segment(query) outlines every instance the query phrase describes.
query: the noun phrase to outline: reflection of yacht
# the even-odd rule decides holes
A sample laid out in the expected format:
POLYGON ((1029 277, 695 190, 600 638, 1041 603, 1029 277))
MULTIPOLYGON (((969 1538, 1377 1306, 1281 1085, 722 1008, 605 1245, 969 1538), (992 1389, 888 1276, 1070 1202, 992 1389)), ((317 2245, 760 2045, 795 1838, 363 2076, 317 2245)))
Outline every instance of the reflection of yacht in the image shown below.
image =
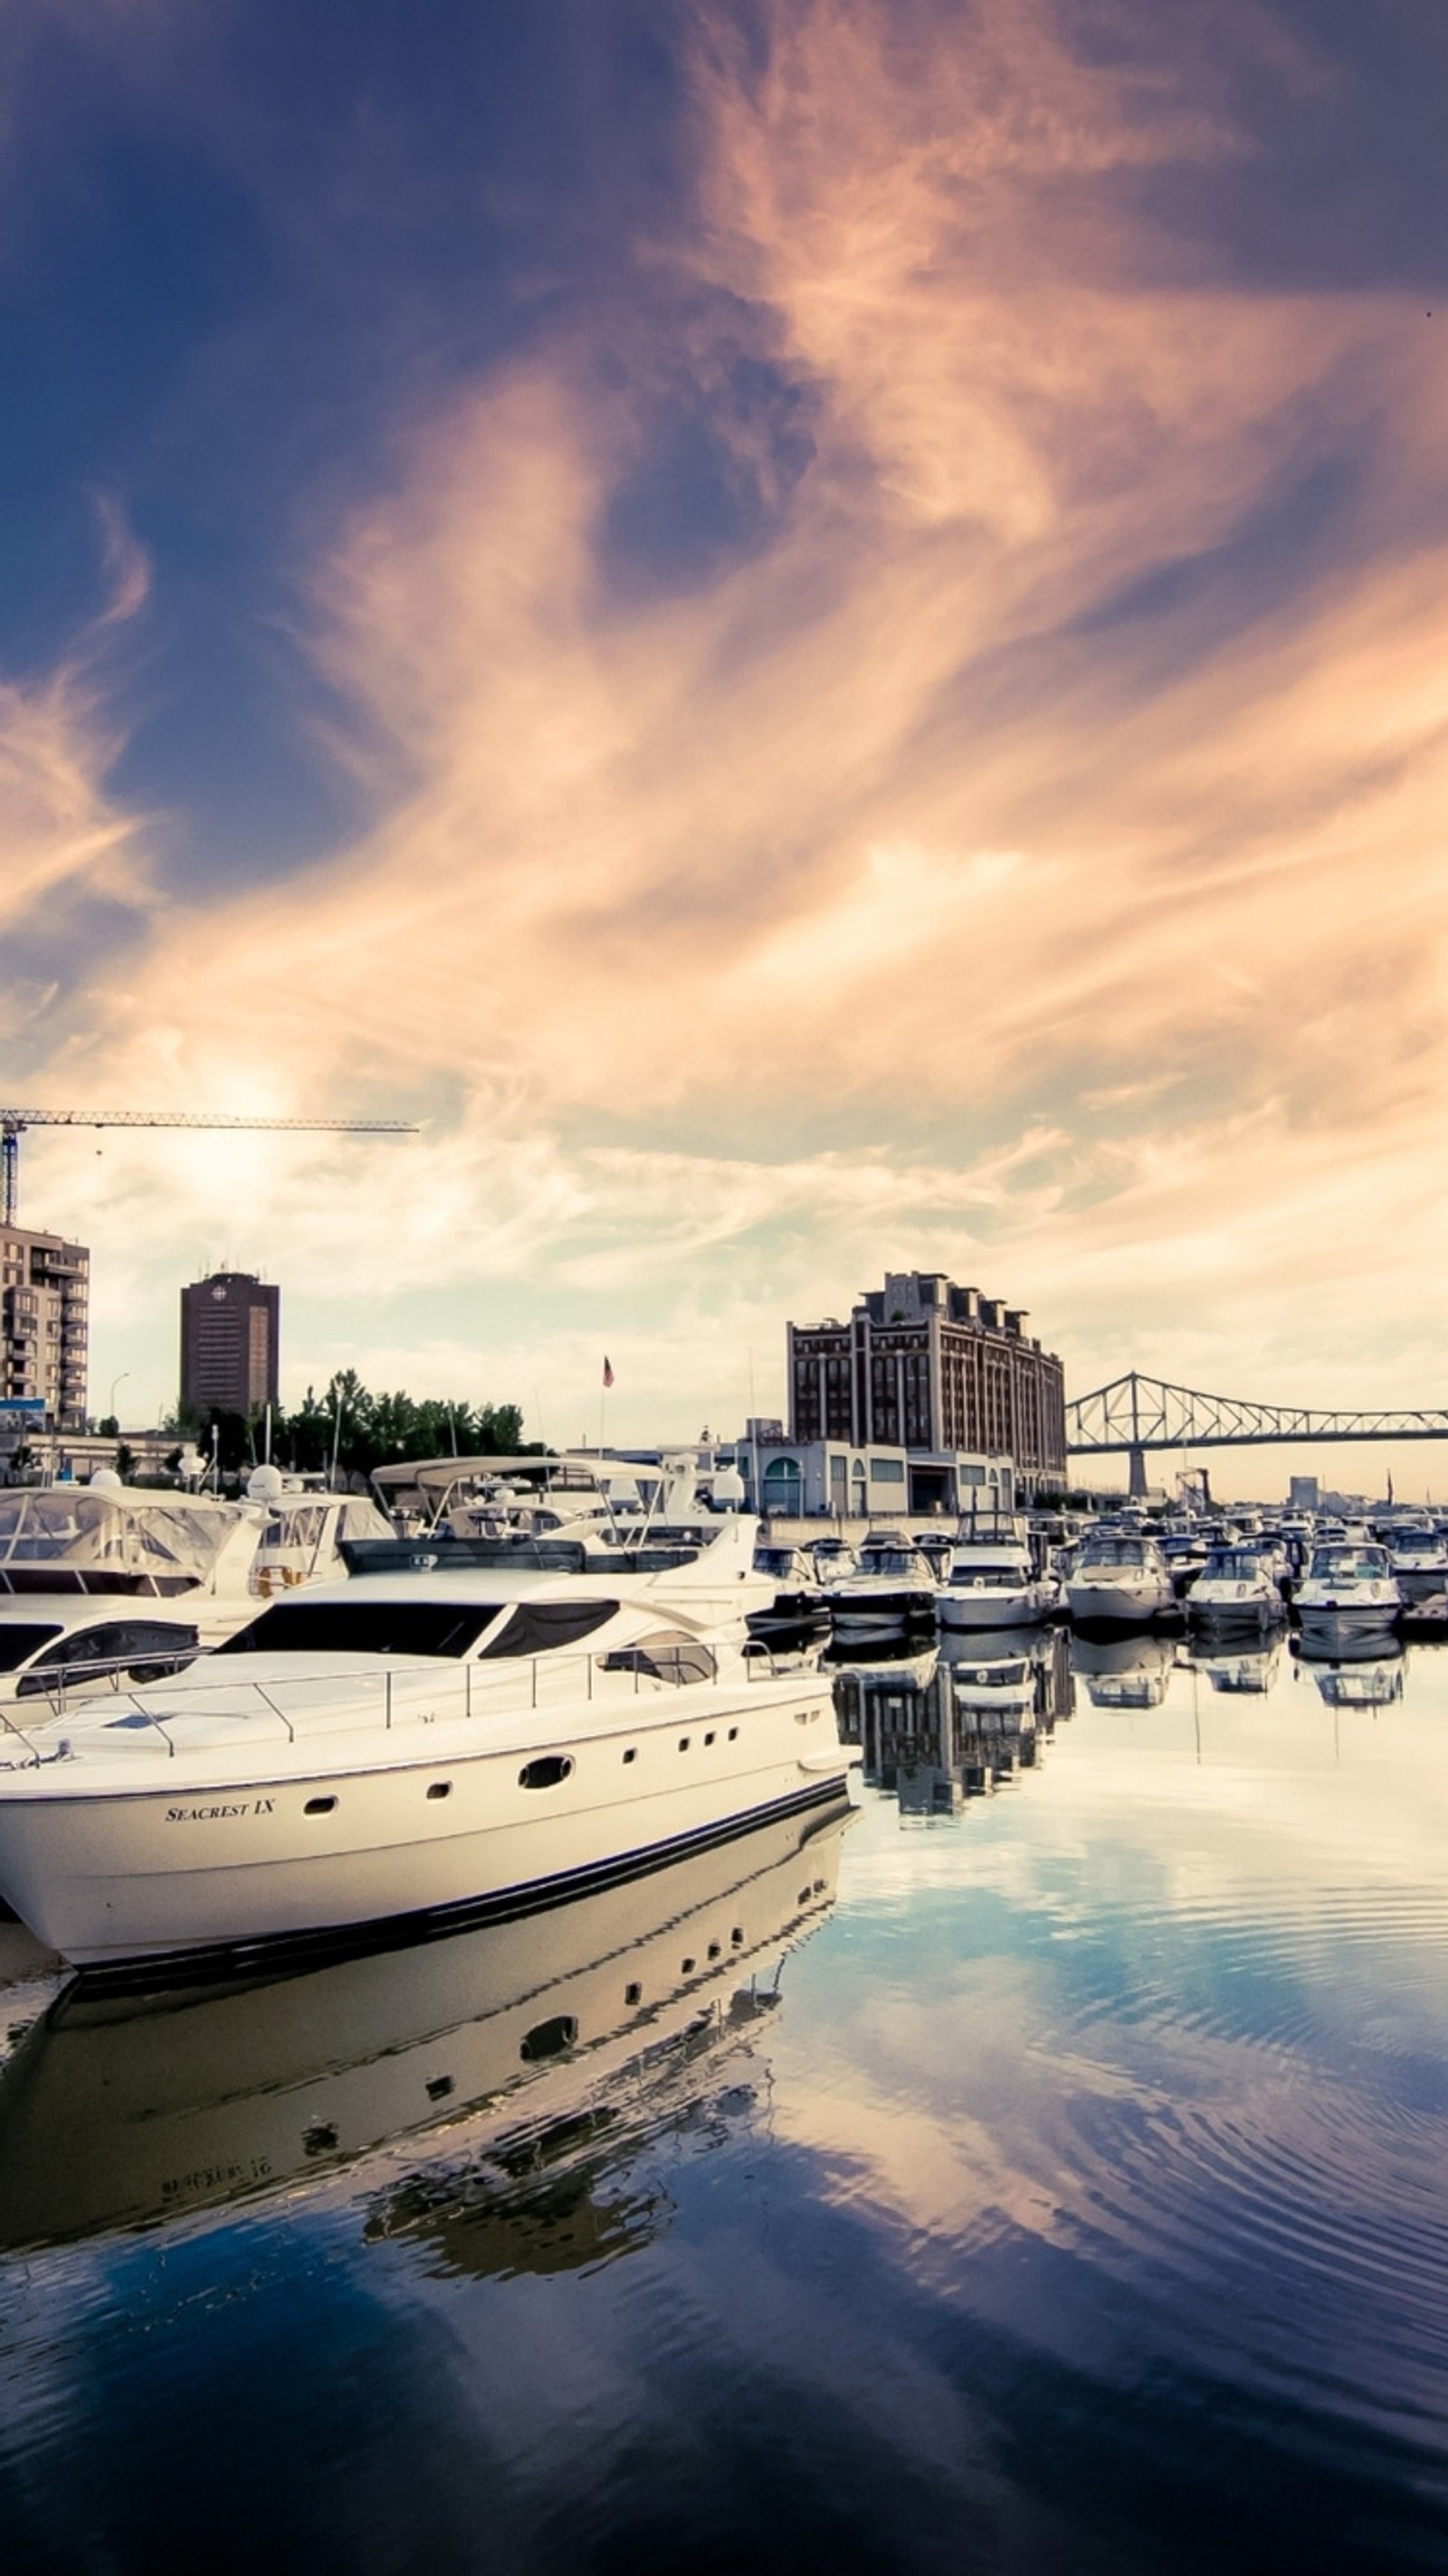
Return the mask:
POLYGON ((1280 1636, 1269 1644, 1250 1649, 1196 1654, 1193 1659, 1196 1669, 1206 1677, 1214 1691, 1226 1695, 1266 1695, 1271 1689, 1281 1664, 1281 1641, 1280 1636))
MULTIPOLYGON (((247 1630, 173 1679, 133 1692, 121 1714, 89 1712, 0 1763, 0 1893, 36 1934, 77 1965, 119 1964, 204 1949, 245 1954, 424 1912, 456 1918, 538 1891, 579 1892, 597 1876, 736 1832, 756 1813, 807 1807, 838 1793, 851 1758, 838 1743, 827 1676, 779 1674, 744 1655, 742 1620, 720 1625, 712 1605, 721 1574, 701 1557, 655 1576, 624 1579, 491 1571, 354 1579, 274 1601, 247 1630)), ((725 1521, 716 1548, 749 1551, 748 1525, 725 1521)))
POLYGON ((1145 1709, 1160 1706, 1166 1697, 1176 1649, 1170 1637, 1145 1635, 1127 1638, 1095 1639, 1078 1636, 1071 1641, 1071 1667, 1083 1680, 1092 1703, 1103 1708, 1145 1709))
POLYGON ((1071 1618, 1083 1624, 1146 1626, 1176 1605, 1173 1584, 1159 1549, 1153 1541, 1139 1534, 1100 1530, 1088 1534, 1066 1586, 1071 1618))
POLYGON ((1323 1701, 1336 1708, 1376 1708, 1391 1705, 1403 1696, 1404 1661, 1400 1650, 1385 1652, 1379 1640, 1375 1652, 1324 1662, 1304 1656, 1304 1666, 1311 1671, 1323 1701))
POLYGON ((936 1610, 941 1630, 993 1629, 1037 1626, 1049 1616, 1060 1596, 1054 1579, 1033 1575, 1028 1546, 1017 1528, 993 1535, 976 1532, 967 1522, 952 1552, 947 1575, 937 1595, 936 1610))
POLYGON ((1385 1549, 1375 1543, 1349 1539, 1314 1548, 1307 1572, 1297 1590, 1295 1604, 1305 1640, 1315 1637, 1326 1649, 1335 1640, 1353 1632, 1383 1634, 1394 1627, 1402 1607, 1402 1597, 1385 1549))
POLYGON ((873 1531, 864 1539, 856 1569, 831 1582, 827 1596, 833 1629, 841 1640, 867 1640, 902 1636, 913 1626, 935 1624, 935 1578, 927 1558, 902 1531, 873 1531))
POLYGON ((1037 1692, 1038 1641, 1045 1632, 1007 1629, 995 1632, 978 1631, 942 1639, 939 1662, 958 1708, 1034 1710, 1037 1692))
POLYGON ((409 2184, 381 2205, 386 2231, 455 2209, 460 2193, 507 2238, 569 2161, 601 2148, 615 2165, 644 2128, 695 2100, 733 2035, 749 2032, 751 1970, 810 1931, 833 1900, 846 1807, 758 1826, 727 1845, 518 1922, 341 1961, 277 1982, 148 1999, 100 1996, 83 1984, 64 1993, 0 2075, 0 2245, 32 2244, 145 2225, 324 2174, 396 2138, 426 2134, 409 2184))

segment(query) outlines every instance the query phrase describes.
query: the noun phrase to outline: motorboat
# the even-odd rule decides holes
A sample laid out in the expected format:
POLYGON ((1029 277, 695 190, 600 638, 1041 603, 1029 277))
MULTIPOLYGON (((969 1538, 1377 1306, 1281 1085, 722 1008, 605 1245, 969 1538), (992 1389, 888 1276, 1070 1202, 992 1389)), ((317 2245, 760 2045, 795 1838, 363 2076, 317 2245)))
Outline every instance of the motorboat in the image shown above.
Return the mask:
POLYGON ((1384 1633, 1394 1628, 1403 1607, 1403 1596, 1385 1547, 1367 1540, 1340 1540, 1316 1547, 1296 1592, 1295 1607, 1305 1639, 1315 1632, 1329 1640, 1353 1631, 1384 1633))
POLYGON ((1387 1540, 1392 1570, 1406 1602, 1415 1603, 1448 1590, 1448 1546, 1430 1524, 1414 1524, 1395 1528, 1387 1540))
POLYGON ((201 1634, 185 1599, 61 1595, 0 1600, 0 1736, 15 1723, 28 1732, 52 1717, 64 1717, 79 1701, 176 1672, 201 1652, 201 1634))
POLYGON ((324 2184, 340 2169, 405 2138, 408 2182, 385 2206, 388 2231, 444 2222, 467 2177, 467 2206, 514 2269, 543 2194, 592 2152, 616 2164, 642 2130, 697 2111, 714 2071, 748 2049, 778 1992, 778 1964, 816 1929, 834 1902, 842 1837, 853 1810, 839 1801, 805 1816, 767 1820, 727 1843, 556 1907, 443 1939, 351 1954, 285 1978, 134 1996, 72 1982, 36 2021, 0 2075, 0 2246, 33 2247, 185 2220, 208 2208, 324 2184))
POLYGON ((199 1955, 203 1968, 291 1960, 338 1936, 416 1923, 458 1926, 522 1904, 545 1904, 734 1836, 762 1816, 799 1813, 840 1795, 855 1755, 839 1742, 828 1675, 778 1672, 746 1643, 742 1617, 717 1618, 709 1569, 698 1559, 652 1577, 606 1578, 495 1569, 368 1577, 292 1592, 187 1670, 30 1735, 9 1734, 0 1764, 0 1893, 35 1936, 82 1969, 161 1973, 199 1955))
POLYGON ((1186 1599, 1186 1617, 1193 1627, 1265 1629, 1286 1617, 1282 1593, 1270 1559, 1258 1544, 1234 1544, 1214 1547, 1186 1599))
POLYGON ((183 1600, 205 1643, 218 1641, 251 1615, 255 1606, 251 1578, 263 1525, 261 1509, 205 1494, 128 1488, 112 1470, 101 1470, 86 1486, 64 1482, 0 1491, 0 1596, 33 1605, 79 1599, 183 1600))
POLYGON ((1206 1567, 1209 1551, 1207 1544, 1197 1532, 1179 1530, 1164 1534, 1160 1542, 1163 1558, 1171 1578, 1175 1595, 1180 1599, 1188 1593, 1206 1567))
POLYGON ((1172 1580, 1158 1546, 1151 1538, 1133 1532, 1099 1529, 1088 1534, 1066 1585, 1067 1602, 1073 1622, 1136 1627, 1148 1625, 1177 1607, 1172 1580))
POLYGON ((1160 1634, 1125 1637, 1074 1637, 1071 1643, 1071 1668, 1083 1680, 1090 1701, 1099 1708, 1137 1710, 1157 1708, 1165 1702, 1176 1655, 1175 1641, 1160 1634))
POLYGON ((1034 1574, 1028 1544, 1018 1530, 991 1536, 975 1532, 965 1523, 952 1551, 946 1577, 936 1595, 936 1616, 942 1631, 1040 1626, 1059 1605, 1059 1587, 1053 1577, 1034 1574))
POLYGON ((754 1547, 753 1570, 775 1588, 769 1604, 748 1610, 746 1618, 750 1635, 775 1646, 801 1645, 810 1638, 828 1634, 830 1621, 813 1555, 801 1546, 761 1542, 754 1547))
POLYGON ((826 1594, 834 1636, 842 1644, 901 1638, 914 1627, 935 1625, 936 1581, 928 1560, 904 1532, 878 1529, 868 1533, 860 1549, 856 1568, 829 1584, 826 1594))
POLYGON ((349 1542, 392 1539, 392 1528, 369 1496, 329 1491, 266 1464, 253 1472, 247 1487, 247 1499, 258 1506, 264 1515, 249 1576, 249 1590, 258 1598, 268 1598, 303 1585, 342 1578, 347 1570, 343 1546, 349 1542))

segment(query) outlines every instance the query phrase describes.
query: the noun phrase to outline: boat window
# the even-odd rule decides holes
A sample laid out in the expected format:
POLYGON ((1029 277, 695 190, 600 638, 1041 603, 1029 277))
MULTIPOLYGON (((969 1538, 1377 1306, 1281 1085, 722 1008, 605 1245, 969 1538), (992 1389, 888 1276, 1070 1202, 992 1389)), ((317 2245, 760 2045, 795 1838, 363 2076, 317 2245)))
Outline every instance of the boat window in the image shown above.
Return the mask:
POLYGON ((632 1645, 614 1650, 601 1659, 604 1671, 621 1672, 631 1671, 677 1685, 717 1679, 717 1664, 711 1648, 682 1631, 664 1631, 650 1633, 632 1645))
POLYGON ((518 1604, 502 1630, 482 1650, 482 1658, 536 1655, 578 1642, 614 1618, 620 1606, 616 1600, 597 1601, 525 1602, 518 1604))
POLYGON ((53 1623, 6 1622, 0 1625, 0 1672, 12 1672, 39 1648, 62 1633, 53 1623))
POLYGON ((216 1648, 218 1654, 282 1653, 318 1653, 461 1657, 506 1605, 425 1601, 310 1601, 304 1598, 276 1603, 216 1648))
POLYGON ((1346 1547, 1319 1549, 1312 1558, 1311 1579, 1340 1583, 1384 1578, 1389 1570, 1386 1554, 1380 1547, 1346 1547))
POLYGON ((519 1786, 529 1790, 545 1789, 561 1785, 571 1774, 574 1767, 572 1758, 567 1756, 550 1755, 536 1758, 523 1766, 519 1773, 519 1786))

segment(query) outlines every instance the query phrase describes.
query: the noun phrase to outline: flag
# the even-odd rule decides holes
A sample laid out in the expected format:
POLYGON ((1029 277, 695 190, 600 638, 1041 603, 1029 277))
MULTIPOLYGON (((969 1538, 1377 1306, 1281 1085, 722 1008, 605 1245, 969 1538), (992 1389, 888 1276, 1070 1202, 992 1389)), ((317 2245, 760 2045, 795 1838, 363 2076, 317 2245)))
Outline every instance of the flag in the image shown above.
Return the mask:
POLYGON ((605 1355, 603 1363, 602 1384, 605 1390, 611 1389, 614 1383, 614 1374, 609 1357, 605 1355))

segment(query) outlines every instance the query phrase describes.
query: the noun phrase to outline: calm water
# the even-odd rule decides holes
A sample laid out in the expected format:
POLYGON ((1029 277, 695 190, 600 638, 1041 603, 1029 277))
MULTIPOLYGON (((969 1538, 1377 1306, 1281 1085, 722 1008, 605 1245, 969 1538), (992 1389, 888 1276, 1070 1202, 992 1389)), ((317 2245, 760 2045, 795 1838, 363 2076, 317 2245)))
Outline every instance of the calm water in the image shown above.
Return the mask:
POLYGON ((769 1830, 707 1859, 529 1923, 165 2009, 62 2005, 12 1950, 0 2012, 0 2545, 6 2570, 514 2571, 821 2570, 1415 2569, 1448 2565, 1448 1894, 1448 1650, 1326 1671, 1277 1658, 1192 1671, 1175 1648, 1072 1648, 1064 1637, 1028 1665, 983 1655, 867 1672, 841 1692, 868 1763, 855 1820, 769 1830))

